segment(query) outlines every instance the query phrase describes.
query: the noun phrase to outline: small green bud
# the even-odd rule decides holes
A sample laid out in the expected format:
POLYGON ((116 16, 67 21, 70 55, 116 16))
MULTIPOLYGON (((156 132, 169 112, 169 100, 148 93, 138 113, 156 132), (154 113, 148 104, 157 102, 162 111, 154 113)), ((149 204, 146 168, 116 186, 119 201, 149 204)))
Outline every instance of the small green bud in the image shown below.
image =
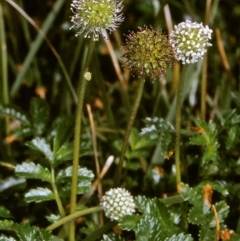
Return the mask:
POLYGON ((84 75, 84 78, 89 81, 91 80, 92 74, 90 72, 86 72, 84 75))
POLYGON ((166 70, 166 69, 170 67, 173 61, 173 51, 167 37, 160 31, 155 30, 147 27, 143 29, 139 27, 140 31, 135 33, 131 32, 127 37, 126 45, 124 47, 125 52, 123 56, 127 59, 126 64, 133 72, 135 74, 139 76, 148 77, 154 79, 158 77, 162 77, 166 70))

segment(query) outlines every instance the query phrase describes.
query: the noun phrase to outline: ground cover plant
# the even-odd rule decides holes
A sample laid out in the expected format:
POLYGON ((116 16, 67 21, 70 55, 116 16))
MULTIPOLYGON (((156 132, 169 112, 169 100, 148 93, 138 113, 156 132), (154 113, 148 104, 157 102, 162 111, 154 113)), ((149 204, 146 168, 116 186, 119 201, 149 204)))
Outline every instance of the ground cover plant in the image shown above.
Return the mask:
POLYGON ((214 241, 240 241, 240 96, 239 91, 240 29, 236 27, 240 17, 240 2, 212 0, 201 1, 187 0, 180 1, 174 0, 68 0, 33 0, 0 0, 0 7, 0 166, 0 241, 48 241, 53 240, 150 241, 214 241))

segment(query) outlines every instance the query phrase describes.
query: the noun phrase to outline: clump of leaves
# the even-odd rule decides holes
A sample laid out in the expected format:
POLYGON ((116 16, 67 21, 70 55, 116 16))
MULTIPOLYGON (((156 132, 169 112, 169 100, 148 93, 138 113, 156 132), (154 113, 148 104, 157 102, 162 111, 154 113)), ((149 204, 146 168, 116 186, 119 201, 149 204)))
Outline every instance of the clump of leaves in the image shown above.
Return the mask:
MULTIPOLYGON (((226 202, 222 200, 213 204, 212 199, 213 190, 217 191, 224 197, 228 195, 228 192, 226 188, 220 184, 212 182, 201 182, 198 186, 191 188, 186 184, 181 183, 178 188, 180 196, 171 197, 163 199, 159 199, 155 198, 151 199, 143 196, 138 196, 134 199, 138 210, 138 214, 128 215, 121 218, 119 222, 119 225, 122 230, 130 231, 134 233, 133 237, 137 241, 147 240, 180 241, 194 241, 193 237, 188 232, 188 226, 190 223, 198 226, 199 234, 198 232, 199 240, 220 240, 218 239, 235 241, 239 240, 240 236, 227 228, 225 220, 229 212, 229 207, 226 202), (179 206, 186 207, 179 212, 176 212, 176 206, 179 206), (182 221, 185 225, 179 225, 182 221), (176 204, 183 201, 185 202, 181 204, 176 204), (187 211, 187 216, 185 216, 185 211, 187 211), (185 210, 187 206, 189 210, 185 210)), ((108 235, 103 235, 103 241, 119 241, 124 240, 120 235, 112 233, 108 235)))
POLYGON ((2 241, 37 241, 35 240, 44 241, 63 241, 62 239, 52 235, 49 231, 32 226, 28 224, 18 224, 11 221, 0 221, 0 228, 1 232, 0 239, 2 241))
MULTIPOLYGON (((25 184, 24 189, 24 201, 27 203, 40 203, 52 200, 56 202, 57 212, 53 209, 48 211, 48 221, 53 222, 66 215, 65 208, 71 192, 72 166, 68 161, 72 159, 73 153, 73 144, 72 137, 73 123, 72 119, 67 117, 59 118, 53 122, 51 126, 49 124, 49 109, 47 104, 40 99, 34 98, 30 104, 30 115, 25 114, 21 109, 10 105, 0 105, 0 113, 6 115, 11 116, 11 118, 20 122, 19 128, 15 129, 11 134, 18 138, 23 138, 29 140, 24 143, 26 147, 25 151, 29 156, 26 161, 12 166, 16 177, 15 182, 20 181, 25 184), (27 180, 36 180, 36 182, 31 182, 31 188, 29 189, 27 184, 27 180)), ((42 240, 54 240, 49 232, 25 225, 6 221, 5 223, 2 223, 2 229, 5 230, 15 231, 16 235, 20 237, 20 240, 38 240, 34 237, 42 237, 42 240), (27 239, 28 235, 32 235, 32 239, 27 239), (19 235, 18 230, 23 230, 19 235)), ((84 167, 78 168, 78 183, 77 194, 82 194, 92 189, 92 182, 94 175, 92 171, 84 167)), ((81 142, 81 156, 91 153, 90 145, 88 141, 81 142)), ((4 218, 13 218, 10 212, 7 208, 2 207, 0 210, 0 216, 4 218)), ((56 238, 55 240, 62 240, 56 238)))

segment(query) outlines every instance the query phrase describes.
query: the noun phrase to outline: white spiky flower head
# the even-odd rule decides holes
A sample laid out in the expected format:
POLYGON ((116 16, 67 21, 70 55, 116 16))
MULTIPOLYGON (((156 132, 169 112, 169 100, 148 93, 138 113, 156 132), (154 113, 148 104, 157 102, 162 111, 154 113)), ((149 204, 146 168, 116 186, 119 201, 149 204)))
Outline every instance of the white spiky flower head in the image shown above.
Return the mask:
POLYGON ((208 47, 212 45, 208 42, 211 38, 212 30, 207 26, 204 27, 201 23, 192 22, 188 20, 185 22, 183 22, 177 25, 175 25, 174 30, 171 32, 170 37, 170 42, 173 48, 175 57, 177 60, 182 61, 183 64, 187 64, 194 63, 199 61, 199 59, 202 59, 207 50, 207 46, 208 47))
POLYGON ((112 220, 118 220, 122 217, 128 214, 131 214, 135 212, 135 205, 134 200, 132 196, 126 189, 122 188, 114 188, 105 193, 101 200, 100 205, 104 211, 106 216, 112 220))
POLYGON ((70 29, 75 28, 80 28, 79 32, 76 33, 76 37, 83 33, 85 38, 86 37, 90 38, 92 35, 95 42, 99 39, 99 34, 101 34, 105 37, 107 37, 106 29, 111 32, 116 30, 124 19, 122 12, 123 5, 121 0, 73 0, 71 5, 71 9, 74 14, 71 18, 71 21, 73 24, 70 29))

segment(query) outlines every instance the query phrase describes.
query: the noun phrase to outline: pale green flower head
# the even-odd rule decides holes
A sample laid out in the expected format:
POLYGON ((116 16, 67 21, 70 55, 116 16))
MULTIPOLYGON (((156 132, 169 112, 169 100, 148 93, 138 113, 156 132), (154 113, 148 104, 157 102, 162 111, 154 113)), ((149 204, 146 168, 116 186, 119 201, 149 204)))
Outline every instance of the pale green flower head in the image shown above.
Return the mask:
POLYGON ((71 18, 71 21, 73 24, 70 29, 75 28, 81 29, 76 34, 76 37, 83 33, 85 37, 89 37, 87 38, 93 37, 94 41, 97 41, 99 38, 99 34, 102 34, 107 39, 107 30, 111 32, 116 30, 124 19, 122 12, 123 5, 121 0, 73 0, 71 5, 71 9, 74 14, 71 18))
POLYGON ((100 205, 105 213, 106 216, 112 220, 118 220, 129 213, 129 215, 135 212, 135 205, 134 200, 132 196, 126 189, 122 188, 114 188, 105 193, 101 200, 100 205))
POLYGON ((211 46, 212 45, 208 42, 211 38, 212 30, 207 26, 203 27, 202 23, 196 23, 188 20, 185 22, 183 22, 175 26, 174 25, 174 30, 171 32, 170 37, 170 42, 173 48, 175 57, 177 60, 182 61, 183 64, 187 64, 194 63, 199 61, 199 59, 202 59, 204 54, 207 52, 207 47, 211 46))

